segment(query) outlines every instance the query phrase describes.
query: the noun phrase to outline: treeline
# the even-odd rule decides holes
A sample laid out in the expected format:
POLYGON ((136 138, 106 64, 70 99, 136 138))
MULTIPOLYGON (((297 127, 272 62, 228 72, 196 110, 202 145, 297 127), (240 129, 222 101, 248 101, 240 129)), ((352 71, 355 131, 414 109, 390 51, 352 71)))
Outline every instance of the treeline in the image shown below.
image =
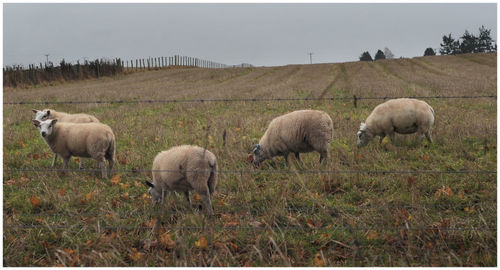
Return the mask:
POLYGON ((453 55, 458 54, 471 53, 496 52, 497 48, 496 44, 493 45, 494 41, 491 37, 491 29, 486 29, 483 25, 479 30, 479 34, 476 36, 470 33, 466 30, 460 38, 456 40, 451 36, 451 32, 448 36, 444 35, 442 39, 443 43, 439 43, 441 47, 439 51, 441 55, 453 55))
POLYGON ((50 83, 58 81, 68 81, 94 78, 98 78, 102 76, 113 76, 123 72, 123 63, 119 58, 111 60, 104 59, 92 61, 85 61, 82 65, 78 62, 75 64, 68 63, 63 60, 60 62, 59 66, 54 66, 52 62, 38 65, 30 65, 26 68, 22 66, 8 66, 3 68, 3 86, 6 87, 31 86, 46 83, 50 83))
MULTIPOLYGON (((442 42, 440 45, 439 53, 442 55, 452 55, 468 53, 482 53, 497 52, 497 47, 496 43, 491 36, 491 29, 486 29, 483 25, 479 29, 479 33, 477 36, 471 33, 467 29, 460 38, 455 40, 451 35, 452 34, 442 36, 442 42)), ((373 59, 368 51, 363 52, 359 57, 359 61, 371 61, 383 59, 388 59, 394 56, 386 47, 384 51, 378 50, 373 59), (390 52, 391 57, 387 57, 387 52, 390 52)), ((424 50, 424 56, 429 56, 436 55, 436 50, 430 47, 429 47, 424 50)))

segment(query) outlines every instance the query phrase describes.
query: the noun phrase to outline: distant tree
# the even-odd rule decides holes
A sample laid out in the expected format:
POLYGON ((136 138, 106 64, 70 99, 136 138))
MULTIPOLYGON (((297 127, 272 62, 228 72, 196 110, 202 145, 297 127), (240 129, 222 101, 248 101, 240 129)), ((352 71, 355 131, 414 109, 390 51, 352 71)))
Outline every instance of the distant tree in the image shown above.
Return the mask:
POLYGON ((424 53, 424 56, 432 56, 436 55, 435 51, 431 48, 430 47, 426 49, 424 53))
POLYGON ((386 59, 386 57, 384 53, 380 50, 378 50, 375 56, 375 61, 378 60, 382 59, 386 59))
POLYGON ((373 60, 369 52, 368 51, 364 51, 366 52, 363 52, 361 56, 359 57, 360 61, 373 61, 373 60))
POLYGON ((387 60, 388 59, 392 59, 394 58, 394 54, 391 52, 389 48, 385 47, 384 50, 384 54, 387 60))
POLYGON ((491 37, 491 30, 487 29, 483 26, 482 25, 480 29, 479 27, 479 35, 477 39, 477 47, 476 51, 479 52, 490 52, 494 50, 493 43, 493 41, 491 37))
POLYGON ((476 37, 472 34, 465 30, 465 32, 461 38, 462 40, 459 47, 460 49, 460 53, 471 53, 478 52, 478 38, 476 37))
POLYGON ((440 44, 441 47, 439 51, 441 55, 453 55, 459 53, 460 53, 460 45, 458 39, 456 42, 451 36, 451 32, 448 36, 444 35, 442 39, 443 39, 443 43, 440 44))

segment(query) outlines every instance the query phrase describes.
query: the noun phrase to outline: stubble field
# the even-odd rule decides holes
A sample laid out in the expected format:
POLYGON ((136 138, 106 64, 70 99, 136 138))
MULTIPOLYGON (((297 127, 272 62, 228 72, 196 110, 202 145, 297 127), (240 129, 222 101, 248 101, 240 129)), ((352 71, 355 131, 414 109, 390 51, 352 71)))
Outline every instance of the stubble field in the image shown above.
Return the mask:
MULTIPOLYGON (((379 144, 376 138, 366 147, 357 149, 356 135, 359 125, 382 99, 360 99, 355 108, 352 100, 247 101, 227 102, 180 102, 195 99, 276 98, 445 96, 497 95, 496 54, 425 57, 350 63, 221 69, 176 68, 132 73, 115 77, 26 89, 4 89, 4 102, 31 101, 67 101, 124 100, 124 103, 96 104, 3 105, 3 258, 8 266, 389 266, 497 266, 497 231, 496 183, 497 153, 496 98, 444 99, 423 99, 435 109, 436 119, 432 134, 435 143, 419 142, 416 135, 396 135, 395 144, 379 144), (89 171, 62 172, 22 171, 18 169, 50 168, 53 155, 31 123, 33 109, 45 108, 74 113, 91 113, 114 130, 117 144, 115 171, 112 179, 101 179, 89 171), (143 181, 150 180, 150 173, 139 170, 151 168, 153 158, 158 152, 180 144, 193 144, 205 147, 215 154, 219 162, 218 184, 213 201, 215 217, 210 220, 200 209, 201 202, 195 194, 191 194, 193 210, 187 207, 182 194, 170 195, 164 206, 153 208, 143 181), (318 153, 302 154, 302 165, 291 154, 288 168, 281 157, 266 162, 256 169, 246 160, 272 118, 290 111, 307 108, 322 110, 330 115, 334 123, 334 136, 327 165, 318 165, 318 153), (179 100, 166 103, 125 103, 143 99, 152 100, 179 100)), ((96 162, 85 160, 85 168, 92 168, 96 162)), ((77 159, 73 158, 71 169, 78 169, 77 159)), ((60 158, 56 168, 63 168, 60 158)))

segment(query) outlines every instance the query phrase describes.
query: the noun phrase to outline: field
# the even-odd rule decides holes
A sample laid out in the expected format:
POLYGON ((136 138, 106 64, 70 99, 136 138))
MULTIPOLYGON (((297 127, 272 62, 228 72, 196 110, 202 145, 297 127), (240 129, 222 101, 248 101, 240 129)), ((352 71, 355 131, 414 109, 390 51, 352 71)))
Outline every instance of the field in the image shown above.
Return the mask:
MULTIPOLYGON (((436 119, 432 134, 435 143, 419 142, 417 135, 397 135, 394 144, 374 140, 364 148, 356 148, 356 135, 359 125, 382 99, 360 99, 355 108, 352 100, 332 100, 137 103, 89 104, 51 104, 42 106, 66 112, 88 112, 110 126, 117 137, 116 170, 111 180, 101 179, 90 171, 59 172, 41 171, 15 171, 22 168, 50 168, 53 155, 31 123, 33 109, 43 109, 41 105, 3 105, 3 259, 8 266, 447 266, 497 266, 497 139, 497 102, 495 98, 445 99, 424 99, 435 109, 436 119), (182 194, 168 195, 165 205, 153 208, 143 180, 150 180, 150 173, 134 171, 150 168, 154 157, 158 152, 179 144, 194 144, 206 147, 217 156, 219 165, 218 184, 213 201, 215 217, 210 219, 200 209, 200 198, 191 194, 193 211, 188 207, 182 194), (334 121, 334 136, 327 165, 318 165, 319 154, 302 154, 302 165, 291 154, 290 165, 286 166, 282 157, 276 157, 255 168, 248 162, 248 157, 272 118, 287 112, 306 108, 325 110, 334 121)), ((162 99, 188 100, 192 99, 362 97, 497 95, 496 54, 469 55, 424 57, 366 62, 223 69, 176 68, 128 73, 116 77, 24 89, 4 89, 4 102, 31 101, 64 101, 162 99)), ((74 157, 70 168, 77 170, 79 161, 74 157)), ((94 162, 86 160, 85 169, 94 166, 94 162)))

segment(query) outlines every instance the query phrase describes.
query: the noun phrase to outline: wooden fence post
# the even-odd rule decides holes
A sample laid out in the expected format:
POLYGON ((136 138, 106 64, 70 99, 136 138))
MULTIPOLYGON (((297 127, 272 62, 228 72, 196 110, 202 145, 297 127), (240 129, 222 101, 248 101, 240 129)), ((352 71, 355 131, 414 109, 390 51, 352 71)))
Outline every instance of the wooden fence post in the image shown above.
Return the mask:
POLYGON ((356 95, 353 95, 353 103, 355 108, 357 108, 357 99, 356 95))

